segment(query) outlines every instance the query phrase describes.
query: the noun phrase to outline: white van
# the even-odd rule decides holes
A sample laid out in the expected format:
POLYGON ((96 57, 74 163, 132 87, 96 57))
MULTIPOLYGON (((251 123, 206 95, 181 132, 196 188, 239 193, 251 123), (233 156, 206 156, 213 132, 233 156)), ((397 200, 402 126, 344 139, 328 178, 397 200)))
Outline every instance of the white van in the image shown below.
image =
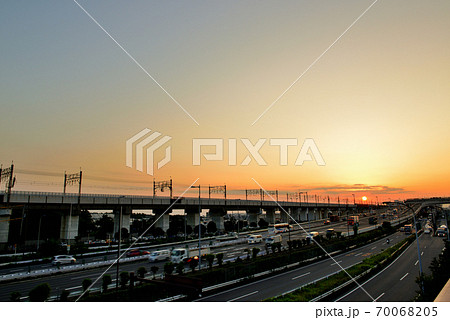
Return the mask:
POLYGON ((248 240, 248 244, 260 243, 264 240, 263 239, 262 235, 250 235, 247 240, 248 240))
POLYGON ((160 251, 155 251, 150 254, 149 258, 149 262, 154 262, 158 261, 169 260, 171 255, 169 250, 158 250, 160 251))

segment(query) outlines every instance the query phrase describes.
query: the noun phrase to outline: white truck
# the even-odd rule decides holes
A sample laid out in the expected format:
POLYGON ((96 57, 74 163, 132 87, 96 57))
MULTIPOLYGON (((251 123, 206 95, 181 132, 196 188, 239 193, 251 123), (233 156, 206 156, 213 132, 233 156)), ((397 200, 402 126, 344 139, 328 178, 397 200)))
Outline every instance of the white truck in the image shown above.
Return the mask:
POLYGON ((265 243, 268 245, 269 245, 277 243, 281 243, 282 241, 282 236, 280 235, 272 235, 274 236, 270 236, 265 239, 265 243))
MULTIPOLYGON (((181 262, 185 262, 188 263, 193 259, 199 259, 198 254, 199 256, 199 249, 197 248, 177 248, 171 251, 171 261, 176 264, 181 262)), ((203 258, 206 254, 210 254, 210 248, 208 247, 201 248, 201 254, 203 258)))

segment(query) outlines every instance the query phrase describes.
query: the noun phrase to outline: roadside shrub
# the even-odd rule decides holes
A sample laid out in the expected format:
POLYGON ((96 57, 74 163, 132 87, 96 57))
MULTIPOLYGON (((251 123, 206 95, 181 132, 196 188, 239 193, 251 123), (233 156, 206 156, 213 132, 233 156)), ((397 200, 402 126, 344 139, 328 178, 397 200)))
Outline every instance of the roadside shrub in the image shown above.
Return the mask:
POLYGON ((259 251, 260 253, 260 248, 254 247, 252 250, 252 258, 255 259, 256 259, 256 256, 257 258, 259 251))
POLYGON ((184 271, 184 264, 183 262, 179 262, 176 266, 176 272, 180 275, 182 275, 184 271))
POLYGON ((212 267, 214 260, 215 256, 212 254, 207 254, 206 257, 206 259, 208 263, 209 268, 212 269, 212 267))
POLYGON ((14 291, 15 292, 11 292, 10 297, 10 301, 15 302, 19 302, 20 300, 21 295, 20 292, 14 291))
POLYGON ((37 286, 29 292, 29 298, 31 302, 43 302, 47 300, 50 294, 51 289, 48 283, 43 283, 37 286))
POLYGON ((189 263, 190 269, 191 267, 192 272, 195 272, 195 268, 198 266, 199 262, 197 259, 191 259, 189 263))
POLYGON ((60 297, 60 302, 67 302, 68 300, 68 299, 70 292, 70 291, 65 289, 61 292, 60 297))
POLYGON ((121 288, 125 288, 128 283, 130 279, 130 276, 128 272, 126 271, 122 271, 119 276, 120 280, 120 284, 121 288))
POLYGON ((165 274, 169 274, 169 275, 173 273, 174 269, 175 268, 173 263, 172 262, 168 262, 164 264, 164 272, 165 274))
POLYGON ((111 275, 107 274, 105 274, 104 276, 103 274, 102 281, 102 286, 103 292, 106 292, 108 288, 108 286, 112 283, 112 279, 111 275))
POLYGON ((218 253, 216 256, 218 263, 219 267, 221 267, 223 263, 223 259, 224 255, 223 253, 218 253))
POLYGON ((83 292, 88 290, 89 286, 92 284, 92 280, 89 278, 87 278, 83 280, 82 283, 83 292))
POLYGON ((159 269, 160 268, 156 266, 152 266, 150 269, 153 275, 153 279, 155 279, 156 273, 157 273, 159 269))
POLYGON ((142 266, 143 267, 138 268, 137 273, 140 278, 144 278, 145 274, 147 273, 147 269, 146 268, 142 266))

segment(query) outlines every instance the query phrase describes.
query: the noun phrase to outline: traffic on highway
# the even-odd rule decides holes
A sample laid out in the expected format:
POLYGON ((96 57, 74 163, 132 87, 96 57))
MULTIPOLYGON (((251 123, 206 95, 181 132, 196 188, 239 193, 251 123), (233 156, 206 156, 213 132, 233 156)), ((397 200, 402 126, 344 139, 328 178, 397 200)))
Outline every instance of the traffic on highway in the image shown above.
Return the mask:
MULTIPOLYGON (((322 220, 289 225, 285 224, 275 225, 269 229, 249 231, 231 237, 220 237, 201 240, 201 253, 203 257, 207 254, 223 254, 223 262, 245 259, 253 248, 259 248, 259 255, 264 255, 270 252, 270 248, 278 243, 286 250, 289 241, 300 240, 310 242, 314 238, 320 236, 334 236, 338 234, 351 235, 354 221, 349 222, 347 218, 336 221, 322 220)), ((7 301, 10 297, 11 292, 20 292, 23 300, 27 300, 27 293, 39 284, 45 282, 49 284, 52 289, 52 296, 56 298, 65 290, 82 293, 82 281, 87 278, 95 280, 104 274, 107 267, 112 265, 117 257, 117 252, 113 252, 83 257, 59 256, 54 258, 51 262, 22 267, 16 266, 2 269, 0 276, 4 276, 33 271, 43 274, 28 279, 3 282, 0 291, 0 300, 7 301), (93 268, 79 270, 63 269, 69 267, 88 266, 93 268), (50 275, 45 275, 45 270, 53 270, 57 272, 50 275)), ((157 270, 152 276, 157 279, 163 278, 164 265, 169 261, 176 263, 183 262, 189 263, 190 257, 198 259, 198 241, 190 241, 183 243, 162 245, 154 247, 139 244, 139 249, 131 248, 122 254, 125 259, 121 259, 119 272, 125 271, 136 273, 139 268, 144 267, 150 276, 150 269, 157 270)), ((364 215, 352 218, 358 220, 359 233, 375 229, 385 221, 394 222, 409 218, 405 212, 394 216, 383 213, 364 215), (373 223, 375 217, 379 220, 377 224, 373 223)), ((337 263, 329 263, 328 267, 322 269, 328 262, 319 262, 321 272, 307 271, 302 281, 317 279, 337 270, 337 263)), ((343 266, 349 266, 370 254, 370 251, 355 251, 352 259, 352 253, 347 253, 336 259, 343 260, 343 266)), ((259 295, 255 293, 252 299, 262 299, 269 298, 272 294, 279 295, 296 287, 287 284, 276 290, 278 286, 269 286, 273 290, 263 294, 258 290, 259 295)), ((370 248, 373 252, 376 248, 384 248, 387 244, 381 240, 370 248)), ((204 269, 208 267, 207 261, 203 258, 198 269, 204 269)), ((99 290, 103 284, 99 281, 92 286, 91 290, 99 290)), ((393 245, 401 238, 402 234, 397 234, 389 245, 393 245)), ((107 273, 115 274, 115 266, 107 273)), ((212 296, 204 299, 212 300, 216 298, 212 296)), ((223 299, 216 296, 219 302, 223 299)), ((113 278, 112 285, 117 281, 113 278)))

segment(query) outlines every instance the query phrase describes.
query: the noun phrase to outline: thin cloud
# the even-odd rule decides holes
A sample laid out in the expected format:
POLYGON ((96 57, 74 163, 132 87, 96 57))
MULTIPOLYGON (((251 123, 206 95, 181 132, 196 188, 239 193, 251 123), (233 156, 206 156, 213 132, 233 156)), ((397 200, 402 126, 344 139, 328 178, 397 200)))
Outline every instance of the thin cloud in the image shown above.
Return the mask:
POLYGON ((311 187, 293 186, 293 188, 298 189, 304 191, 321 191, 325 193, 334 194, 350 193, 359 192, 369 192, 377 194, 392 194, 410 192, 404 188, 398 187, 393 187, 382 185, 351 184, 353 185, 339 185, 325 186, 311 187))

